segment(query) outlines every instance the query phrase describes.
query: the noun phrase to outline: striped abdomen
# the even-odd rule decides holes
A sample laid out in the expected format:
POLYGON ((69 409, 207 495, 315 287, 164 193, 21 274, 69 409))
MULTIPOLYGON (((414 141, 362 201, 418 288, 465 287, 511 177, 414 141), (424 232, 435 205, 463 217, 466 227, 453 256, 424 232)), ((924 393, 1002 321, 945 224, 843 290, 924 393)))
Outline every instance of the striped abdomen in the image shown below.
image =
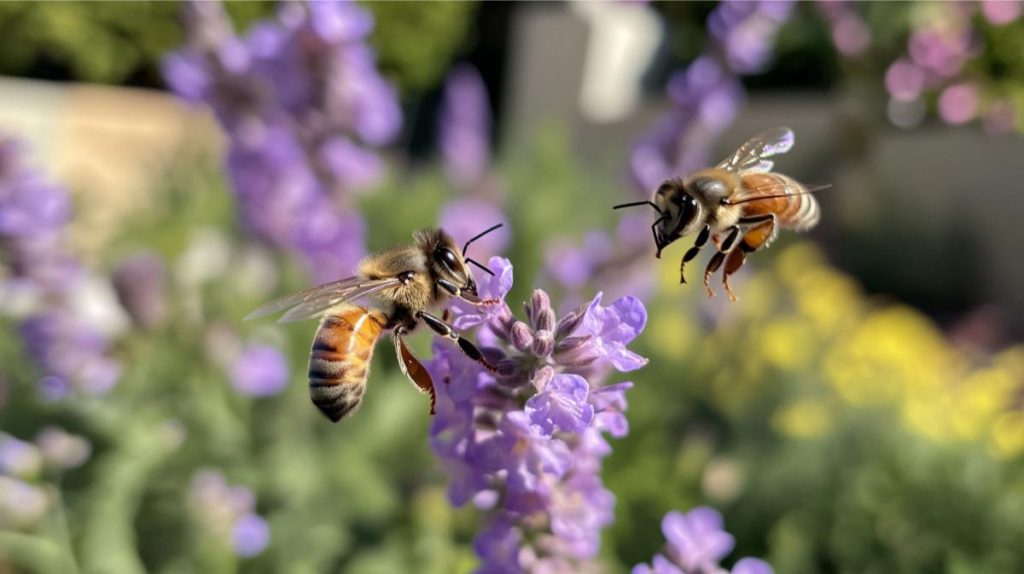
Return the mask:
POLYGON ((308 373, 311 400, 331 421, 336 422, 354 410, 359 404, 364 394, 374 347, 383 329, 386 319, 381 312, 351 305, 324 317, 315 335, 311 350, 308 373))
POLYGON ((777 223, 781 228, 799 231, 805 231, 815 226, 820 219, 820 211, 816 199, 808 193, 803 185, 785 175, 774 173, 751 173, 742 176, 743 192, 735 198, 743 201, 744 216, 748 216, 775 213, 777 223), (750 201, 753 197, 765 197, 765 199, 750 201))

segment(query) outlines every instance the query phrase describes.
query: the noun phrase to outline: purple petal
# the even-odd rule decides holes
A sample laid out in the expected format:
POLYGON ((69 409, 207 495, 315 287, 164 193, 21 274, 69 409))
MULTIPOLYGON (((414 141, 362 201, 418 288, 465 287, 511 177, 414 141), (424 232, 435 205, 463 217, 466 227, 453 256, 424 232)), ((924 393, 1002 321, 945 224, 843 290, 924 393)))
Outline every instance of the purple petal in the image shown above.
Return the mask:
POLYGON ((732 570, 732 574, 773 574, 773 570, 769 564, 763 560, 752 558, 744 558, 737 562, 732 570))

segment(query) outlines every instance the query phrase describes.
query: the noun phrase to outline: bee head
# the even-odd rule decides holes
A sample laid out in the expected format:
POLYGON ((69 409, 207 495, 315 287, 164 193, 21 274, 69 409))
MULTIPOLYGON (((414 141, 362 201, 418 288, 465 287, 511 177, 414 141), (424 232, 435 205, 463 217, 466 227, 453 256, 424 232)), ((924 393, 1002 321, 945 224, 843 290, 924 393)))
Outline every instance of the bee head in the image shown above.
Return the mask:
POLYGON ((476 287, 466 262, 453 238, 442 229, 427 229, 416 233, 416 243, 427 257, 430 270, 435 280, 443 279, 467 291, 475 291, 476 287))
POLYGON ((654 227, 657 255, 660 256, 661 250, 683 236, 689 234, 702 224, 703 218, 703 208, 697 198, 686 189, 678 179, 665 181, 658 189, 655 194, 654 203, 660 208, 660 214, 654 227))

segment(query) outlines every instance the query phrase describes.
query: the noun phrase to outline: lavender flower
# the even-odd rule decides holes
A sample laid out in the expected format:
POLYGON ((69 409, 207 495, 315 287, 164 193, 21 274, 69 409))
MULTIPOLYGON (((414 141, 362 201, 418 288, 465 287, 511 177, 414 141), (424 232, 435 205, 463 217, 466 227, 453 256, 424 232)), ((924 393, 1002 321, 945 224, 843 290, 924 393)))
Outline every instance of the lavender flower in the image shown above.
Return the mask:
POLYGON ((478 71, 470 65, 460 65, 450 72, 445 84, 444 97, 438 123, 440 138, 439 142, 448 178, 459 189, 470 188, 481 181, 490 164, 490 142, 491 116, 486 88, 478 71))
POLYGON ((236 37, 220 3, 187 2, 183 18, 188 39, 186 46, 164 59, 164 75, 172 89, 186 100, 210 104, 230 140, 227 164, 232 186, 238 198, 241 225, 261 241, 299 253, 318 280, 326 281, 348 273, 364 252, 362 223, 358 215, 345 208, 351 195, 377 182, 383 164, 372 148, 392 141, 402 126, 396 91, 377 73, 374 54, 364 41, 374 25, 370 14, 353 2, 283 3, 275 19, 256 23, 244 37, 236 37))
POLYGON ((44 372, 39 386, 44 398, 58 399, 75 389, 101 394, 110 390, 120 375, 120 366, 107 356, 109 341, 102 332, 77 310, 73 297, 86 284, 86 272, 65 247, 64 230, 70 218, 68 194, 63 188, 47 181, 41 174, 26 167, 20 143, 0 137, 0 259, 6 268, 5 281, 15 290, 27 293, 32 301, 29 309, 19 314, 19 330, 29 353, 44 372))
POLYGON ((192 480, 189 495, 191 508, 198 519, 210 534, 231 545, 237 555, 243 557, 251 557, 260 554, 269 543, 270 535, 269 527, 264 519, 254 511, 256 500, 252 492, 246 487, 229 485, 221 473, 213 470, 203 470, 196 473, 192 480))
POLYGON ((234 389, 242 394, 254 397, 265 397, 279 393, 287 386, 290 374, 287 362, 279 350, 271 346, 254 344, 244 348, 232 364, 230 374, 231 384, 234 389))
MULTIPOLYGON (((707 507, 699 507, 684 515, 674 511, 667 514, 662 521, 662 531, 667 540, 666 556, 661 554, 655 556, 651 565, 639 564, 632 569, 633 574, 724 574, 728 572, 719 566, 719 561, 731 552, 735 543, 734 538, 724 530, 724 524, 721 514, 715 510, 707 507)), ((745 558, 738 561, 731 574, 771 574, 772 570, 768 564, 758 559, 745 558)))
MULTIPOLYGON (((647 361, 626 348, 646 323, 646 313, 640 300, 626 296, 604 307, 601 295, 558 319, 545 292, 537 290, 525 305, 526 321, 517 320, 505 303, 476 307, 457 302, 455 324, 461 328, 478 327, 475 335, 498 370, 492 374, 449 345, 435 344, 435 356, 428 366, 438 391, 437 415, 431 423, 431 446, 450 476, 449 498, 456 506, 472 501, 486 513, 486 521, 473 546, 482 561, 481 572, 577 572, 597 555, 601 529, 611 522, 615 497, 603 487, 600 477, 601 460, 611 452, 604 435, 621 437, 629 430, 623 414, 626 408, 625 392, 633 383, 602 386, 599 382, 610 370, 629 371, 642 367, 647 361)), ((481 296, 503 300, 512 284, 512 267, 506 260, 495 257, 488 263, 495 276, 483 277, 478 286, 481 296)))

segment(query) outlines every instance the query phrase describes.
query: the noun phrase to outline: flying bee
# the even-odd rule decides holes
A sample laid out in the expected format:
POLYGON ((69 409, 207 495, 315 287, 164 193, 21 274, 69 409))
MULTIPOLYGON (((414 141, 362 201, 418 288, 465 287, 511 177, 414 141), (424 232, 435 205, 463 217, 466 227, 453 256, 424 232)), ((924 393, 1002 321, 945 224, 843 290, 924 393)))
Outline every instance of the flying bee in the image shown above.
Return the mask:
POLYGON ((437 334, 454 342, 462 352, 488 369, 494 370, 474 344, 463 337, 444 320, 426 312, 430 308, 443 305, 451 296, 480 305, 495 304, 498 300, 481 300, 468 265, 473 264, 493 275, 491 271, 465 254, 472 242, 502 226, 498 224, 470 239, 460 251, 452 238, 442 229, 425 229, 413 233, 414 242, 369 255, 358 264, 355 276, 311 288, 268 303, 251 312, 245 319, 252 319, 284 311, 278 322, 288 322, 320 317, 321 321, 313 340, 308 367, 309 388, 312 401, 331 421, 337 422, 358 407, 365 392, 374 347, 384 331, 390 331, 401 371, 421 392, 429 394, 433 415, 436 399, 433 382, 427 370, 406 346, 403 337, 422 322, 437 334), (356 300, 369 299, 369 306, 356 305, 356 300))
POLYGON ((710 238, 718 248, 705 269, 704 284, 710 298, 715 295, 709 284, 710 276, 724 264, 723 284, 731 301, 737 300, 729 284, 729 277, 742 266, 748 254, 768 245, 775 239, 779 228, 801 232, 809 230, 818 223, 820 215, 818 204, 811 194, 829 186, 806 186, 785 175, 771 172, 774 164, 767 158, 790 151, 794 142, 794 133, 788 128, 780 127, 765 131, 751 138, 729 157, 714 167, 664 181, 655 192, 651 200, 617 205, 614 209, 645 205, 651 205, 658 215, 651 227, 658 258, 664 248, 684 236, 697 233, 695 244, 683 256, 680 265, 680 283, 686 283, 683 266, 695 257, 710 238))

